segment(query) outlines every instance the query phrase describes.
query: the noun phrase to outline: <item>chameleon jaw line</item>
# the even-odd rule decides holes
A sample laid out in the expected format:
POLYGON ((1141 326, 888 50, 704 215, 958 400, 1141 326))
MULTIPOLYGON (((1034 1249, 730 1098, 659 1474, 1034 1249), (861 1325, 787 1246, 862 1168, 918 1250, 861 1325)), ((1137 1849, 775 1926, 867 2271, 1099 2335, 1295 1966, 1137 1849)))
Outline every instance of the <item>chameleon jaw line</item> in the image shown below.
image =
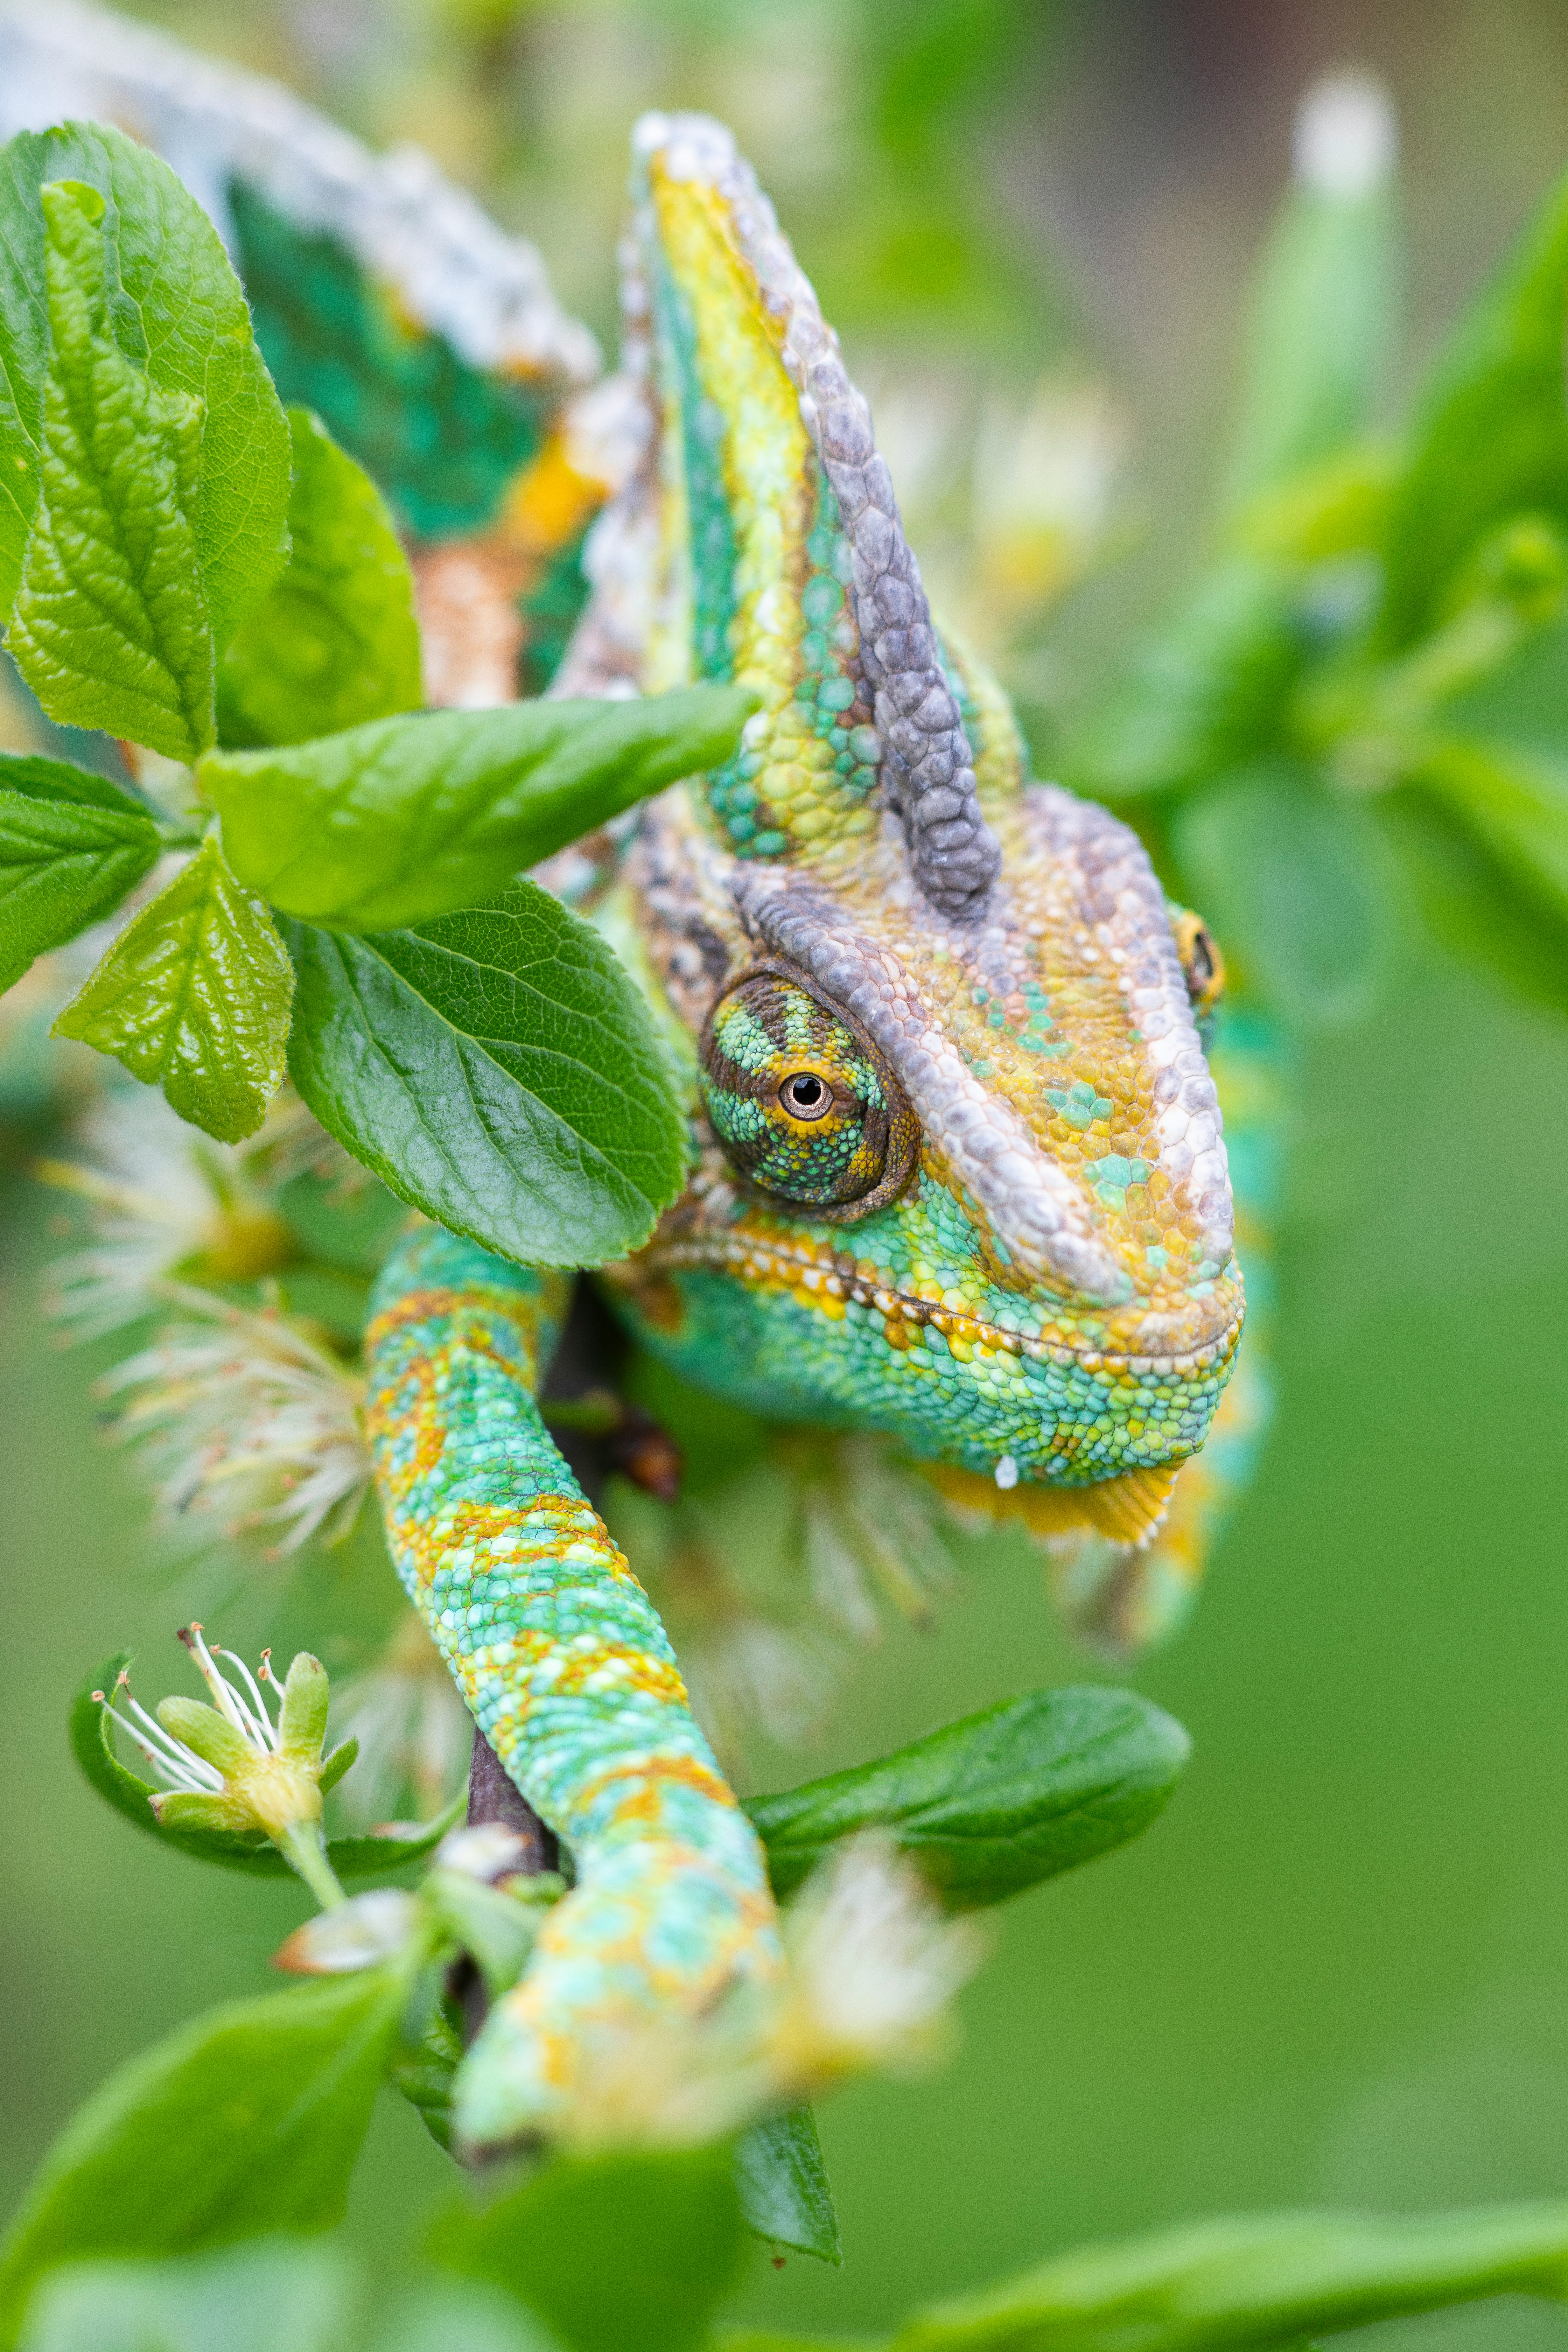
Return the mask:
MULTIPOLYGON (((784 1288, 804 1290, 805 1295, 857 1304, 913 1327, 930 1325, 943 1333, 1002 1351, 1093 1370, 1188 1374, 1225 1360, 1234 1349, 1245 1319, 1245 1306, 1240 1304, 1216 1333, 1186 1349, 1153 1352, 1061 1343, 999 1326, 983 1318, 824 1266, 819 1259, 752 1239, 710 1234, 698 1240, 655 1240, 636 1261, 638 1276, 679 1269, 739 1270, 750 1280, 775 1280, 784 1288)), ((626 1283, 626 1276, 606 1267, 605 1279, 626 1283)))

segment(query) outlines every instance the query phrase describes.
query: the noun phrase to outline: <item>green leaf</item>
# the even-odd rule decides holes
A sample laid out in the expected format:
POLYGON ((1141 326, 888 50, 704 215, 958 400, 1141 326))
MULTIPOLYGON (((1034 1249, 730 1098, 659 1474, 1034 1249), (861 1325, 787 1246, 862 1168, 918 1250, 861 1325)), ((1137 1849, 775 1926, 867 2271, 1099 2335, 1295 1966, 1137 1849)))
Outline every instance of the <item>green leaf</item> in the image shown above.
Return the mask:
POLYGON ((1229 500, 1237 505, 1320 463, 1366 427, 1392 358, 1398 311, 1399 269, 1392 193, 1386 174, 1379 174, 1360 190, 1345 193, 1297 182, 1276 212, 1252 297, 1237 433, 1229 469, 1229 500))
POLYGON ((1568 740, 1556 752, 1531 749, 1516 742, 1454 735, 1427 743, 1414 780, 1438 799, 1480 842, 1497 866, 1556 919, 1568 939, 1568 740))
POLYGON ((452 2109, 456 2074, 463 2057, 465 2020, 462 2004, 451 1990, 451 1975, 447 1973, 443 1988, 426 2010, 416 2043, 405 2046, 390 2068, 391 2084, 416 2110, 430 2136, 445 2152, 451 2153, 454 2131, 452 2109))
POLYGON ((827 2336, 721 2323, 715 2330, 711 2340, 714 2352, 889 2352, 889 2337, 827 2336))
POLYGON ((805 2102, 760 2120, 739 2137, 733 2151, 734 2179, 742 2219, 750 2231, 777 2247, 804 2253, 837 2267, 843 2260, 837 2208, 812 2108, 805 2102))
POLYGON ((1382 838, 1363 809, 1324 790, 1309 770, 1279 759, 1227 777, 1183 804, 1174 814, 1170 835, 1184 887, 1249 981, 1282 1017, 1302 1029, 1327 1031, 1351 1024, 1368 1012, 1389 964, 1395 934, 1395 916, 1382 838))
MULTIPOLYGON (((1561 752, 1568 749, 1568 620, 1557 619, 1516 636, 1506 647, 1506 657, 1479 679, 1464 678, 1460 691, 1448 694, 1441 704, 1441 723, 1459 733, 1489 736, 1534 751, 1561 752)), ((1505 559, 1510 544, 1525 535, 1522 527, 1502 534, 1499 553, 1505 559)))
POLYGON ((132 791, 122 788, 104 774, 76 764, 34 753, 0 751, 0 789, 26 795, 41 803, 71 804, 149 820, 156 815, 152 804, 132 791))
POLYGON ((1510 509, 1534 506, 1568 516, 1568 414, 1564 408, 1563 341, 1568 306, 1568 182, 1556 188, 1513 259, 1456 335, 1417 411, 1405 467, 1394 496, 1385 542, 1386 595, 1381 627, 1385 643, 1405 645, 1429 626, 1443 586, 1482 533, 1510 509))
POLYGON ((139 1081, 158 1085, 179 1115, 223 1142, 237 1142, 258 1129, 284 1073, 293 981, 289 957, 264 903, 236 885, 211 837, 160 895, 132 919, 55 1021, 54 1034, 77 1039, 117 1057, 139 1081))
POLYGON ((745 1808, 766 1845, 773 1888, 782 1898, 795 1890, 835 1843, 867 1827, 886 1827, 953 1909, 987 1906, 1108 1852, 1141 1832, 1166 1804, 1191 1750, 1186 1733, 1170 1716, 1131 1691, 1084 1686, 1028 1693, 982 1710, 870 1764, 833 1774, 783 1794, 745 1800, 745 1808))
POLYGON ((355 2336, 353 2323, 359 2300, 354 2276, 340 2249, 276 2242, 166 2263, 111 2262, 73 2264, 47 2278, 30 2305, 23 2352, 341 2352, 355 2336))
MULTIPOLYGON (((72 1701, 68 1727, 71 1748, 87 1780, 122 1817, 165 1846, 196 1858, 261 1876, 285 1879, 294 1875, 280 1851, 258 1836, 161 1826, 148 1803, 154 1787, 127 1768, 115 1752, 105 1707, 93 1696, 95 1692, 112 1693, 120 1673, 132 1663, 133 1652, 121 1651, 80 1685, 72 1701)), ((467 1800, 465 1789, 436 1820, 422 1825, 417 1836, 398 1838, 367 1834, 331 1840, 326 1850, 333 1871, 340 1879, 391 1872, 428 1854, 460 1817, 467 1800)), ((323 1789, 332 1783, 323 1774, 323 1789)))
POLYGON ((17 2318, 37 2277, 59 2263, 100 2256, 170 2254, 278 2231, 320 2231, 342 2219, 348 2183, 406 1999, 406 1983, 396 1971, 377 1969, 224 2006, 205 2013, 120 2068, 71 2119, 45 2158, 0 2245, 0 2342, 13 2342, 17 2318))
POLYGON ((287 745, 421 707, 420 647, 411 572, 389 509, 376 486, 310 410, 295 406, 288 411, 294 454, 289 515, 293 551, 284 575, 231 642, 218 672, 218 732, 226 745, 287 745))
MULTIPOLYGON (((290 457, 287 423, 254 339, 248 306, 211 220, 163 162, 123 133, 100 124, 74 121, 41 136, 11 141, 0 177, 0 248, 9 249, 0 278, 0 355, 13 377, 19 423, 13 434, 5 400, 0 398, 0 478, 29 457, 28 431, 40 405, 49 350, 27 308, 45 284, 44 229, 37 189, 45 181, 86 183, 105 199, 102 230, 109 280, 109 330, 119 351, 160 392, 188 396, 202 404, 201 494, 193 522, 200 580, 216 646, 221 652, 242 617, 269 589, 286 561, 290 457)), ((7 527, 0 517, 0 586, 6 585, 7 527)))
POLYGON ((82 184, 64 182, 42 189, 52 351, 45 397, 40 487, 7 642, 19 672, 54 720, 130 737, 177 760, 193 760, 213 739, 214 651, 200 576, 195 522, 201 470, 203 403, 189 393, 162 389, 124 354, 109 332, 103 199, 82 184))
POLYGON ((895 2335, 892 2352, 1201 2352, 1201 2347, 1269 2347, 1494 2294, 1529 2292, 1561 2301, 1568 2291, 1568 2206, 1540 2204, 1399 2218, 1294 2211, 1207 2221, 1150 2236, 1078 2249, 1011 2280, 915 2314, 895 2335))
POLYGON ((737 2265, 743 2236, 726 2150, 721 2148, 658 2155, 627 2154, 584 2159, 556 2158, 518 2189, 479 2210, 451 2213, 438 2229, 432 2249, 439 2263, 507 2286, 575 2352, 695 2352, 705 2339, 709 2321, 737 2265))
POLYGON ((289 924, 284 929, 298 971, 298 1011, 289 1049, 291 1075, 306 1103, 329 1131, 399 1197, 453 1231, 519 1262, 548 1265, 601 1264, 640 1245, 685 1179, 686 1133, 679 1094, 643 1000, 610 950, 589 927, 534 884, 522 881, 487 907, 363 940, 289 924))
POLYGON ((1074 788, 1113 801, 1174 790, 1252 755, 1277 736, 1289 693, 1301 667, 1306 642, 1296 624, 1290 579, 1281 568, 1265 560, 1237 555, 1212 572, 1120 680, 1068 757, 1074 788))
POLYGON ((1394 845, 1422 915, 1434 935, 1466 966, 1486 971, 1511 992, 1560 1014, 1568 1014, 1568 932, 1562 919, 1531 890, 1524 889, 1497 863, 1474 831, 1441 803, 1413 788, 1388 794, 1377 813, 1394 845))
MULTIPOLYGON (((503 1887, 494 1886, 459 1871, 437 1868, 426 1881, 424 1893, 451 1937, 477 1965, 489 1997, 494 2000, 517 1981, 548 1913, 547 1900, 528 1904, 503 1887)), ((550 1881, 558 1894, 563 1882, 550 1881)))
POLYGON ((14 604, 37 500, 43 434, 43 390, 47 370, 48 336, 39 186, 49 175, 47 134, 22 133, 0 147, 0 620, 8 619, 14 604))
POLYGON ((400 2284, 395 2306, 375 2340, 374 2352, 562 2352, 560 2340, 510 2295, 480 2281, 450 2276, 440 2280, 422 2279, 410 2285, 400 2284))
POLYGON ((0 992, 10 987, 37 955, 75 936, 84 926, 107 915, 156 861, 162 839, 149 814, 104 778, 46 758, 0 752, 0 992))
POLYGON ((521 703, 485 711, 447 711, 381 720, 321 741, 272 751, 210 754, 200 765, 200 784, 222 814, 226 853, 236 873, 285 912, 313 923, 363 932, 400 928, 483 900, 520 873, 653 791, 727 759, 755 698, 747 688, 703 686, 650 701, 521 703))
POLYGON ((1559 959, 1568 924, 1568 623, 1557 621, 1525 636, 1490 674, 1447 699, 1415 744, 1406 771, 1409 780, 1442 804, 1449 824, 1478 846, 1480 865, 1504 877, 1510 901, 1524 900, 1556 934, 1559 959))

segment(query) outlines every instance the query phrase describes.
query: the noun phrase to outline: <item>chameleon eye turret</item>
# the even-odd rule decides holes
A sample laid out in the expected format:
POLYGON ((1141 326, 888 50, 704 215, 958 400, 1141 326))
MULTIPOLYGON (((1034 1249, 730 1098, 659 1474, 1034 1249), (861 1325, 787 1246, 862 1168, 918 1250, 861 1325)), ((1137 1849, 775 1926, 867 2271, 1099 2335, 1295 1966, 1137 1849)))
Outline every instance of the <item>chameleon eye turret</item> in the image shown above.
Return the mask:
POLYGON ((851 1223, 896 1198, 907 1188, 918 1157, 919 1124, 881 1055, 854 1022, 818 993, 800 974, 782 965, 753 969, 720 1000, 707 1024, 701 1042, 701 1083, 710 1123, 733 1169, 760 1191, 808 1210, 815 1219, 851 1223))
POLYGON ((1217 942, 1199 916, 1188 909, 1175 909, 1172 919, 1179 957, 1195 1016, 1201 1023, 1213 1013, 1225 993, 1226 980, 1225 961, 1217 942))

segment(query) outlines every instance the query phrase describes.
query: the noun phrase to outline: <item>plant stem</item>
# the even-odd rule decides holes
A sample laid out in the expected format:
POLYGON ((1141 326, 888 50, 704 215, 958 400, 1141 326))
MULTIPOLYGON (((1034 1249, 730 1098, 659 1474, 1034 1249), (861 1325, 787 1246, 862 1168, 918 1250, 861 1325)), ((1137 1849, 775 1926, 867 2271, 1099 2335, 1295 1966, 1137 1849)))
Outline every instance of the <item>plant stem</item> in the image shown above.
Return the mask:
POLYGON ((324 1911, 342 1906, 348 1900, 329 1862, 323 1828, 320 1822, 292 1824, 276 1841, 286 1860, 304 1881, 324 1911))

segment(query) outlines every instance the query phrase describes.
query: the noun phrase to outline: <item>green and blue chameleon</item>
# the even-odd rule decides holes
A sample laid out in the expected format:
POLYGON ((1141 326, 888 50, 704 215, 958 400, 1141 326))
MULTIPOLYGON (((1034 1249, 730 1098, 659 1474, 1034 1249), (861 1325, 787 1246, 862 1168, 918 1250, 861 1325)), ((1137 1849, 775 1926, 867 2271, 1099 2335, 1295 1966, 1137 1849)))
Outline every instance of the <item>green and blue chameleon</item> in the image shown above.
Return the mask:
MULTIPOLYGON (((569 693, 657 692, 700 677, 738 679, 759 698, 733 761, 651 803, 602 856, 564 865, 557 879, 629 956, 657 1007, 691 1117, 691 1179, 645 1248, 598 1278, 637 1339, 693 1382, 790 1421, 891 1433, 958 1499, 1051 1533, 1087 1529, 1131 1558, 1152 1537, 1191 1569, 1204 1491, 1176 1486, 1220 1408, 1244 1318, 1220 1111, 1199 1033, 1217 987, 1217 958, 1196 920, 1169 907, 1137 837, 1097 807, 1026 779, 1019 735, 1003 694, 963 647, 937 635, 867 412, 768 205, 723 130, 702 117, 651 118, 637 131, 626 306, 627 360, 647 396, 644 463, 590 540, 591 597, 557 681, 569 693)), ((427 1229, 405 1242, 383 1274, 367 1333, 368 1424, 393 1556, 479 1725, 521 1790, 568 1844, 577 1873, 518 1986, 493 2009, 461 2071, 459 2125, 480 2146, 560 2124, 587 2068, 652 2013, 702 2015, 781 1981, 784 1954, 761 1852, 694 1717, 659 1620, 552 1442, 536 1401, 567 1286, 427 1229)))

